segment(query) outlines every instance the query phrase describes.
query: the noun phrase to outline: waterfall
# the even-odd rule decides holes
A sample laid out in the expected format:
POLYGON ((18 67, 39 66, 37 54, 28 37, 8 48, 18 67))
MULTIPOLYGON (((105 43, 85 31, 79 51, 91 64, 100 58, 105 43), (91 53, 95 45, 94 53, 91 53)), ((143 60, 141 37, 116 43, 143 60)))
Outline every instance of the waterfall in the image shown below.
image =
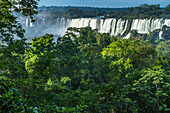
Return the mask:
POLYGON ((170 19, 165 19, 163 26, 164 25, 169 26, 170 28, 170 19))
POLYGON ((45 19, 43 18, 41 22, 42 26, 45 26, 45 19))
MULTIPOLYGON (((158 29, 162 30, 162 27, 165 25, 169 27, 170 27, 170 19, 134 19, 131 21, 126 20, 119 18, 121 19, 111 18, 107 19, 93 18, 81 18, 73 19, 57 18, 54 20, 51 19, 51 20, 44 17, 42 18, 37 18, 35 23, 32 23, 30 18, 26 18, 25 21, 25 26, 27 27, 38 28, 49 29, 51 28, 56 29, 55 32, 58 32, 59 35, 64 35, 65 31, 66 33, 67 28, 72 27, 81 28, 89 26, 93 29, 99 29, 97 30, 101 33, 108 33, 112 36, 122 35, 124 38, 128 38, 130 36, 129 31, 130 33, 130 30, 135 30, 138 32, 136 33, 144 34, 148 34, 148 33, 158 29), (130 25, 130 28, 128 31, 127 27, 128 29, 130 25), (40 27, 37 27, 38 26, 40 27)), ((159 33, 162 35, 162 32, 159 33)))
POLYGON ((150 19, 137 19, 133 20, 131 28, 131 30, 137 30, 138 33, 144 34, 148 34, 150 30, 150 19))
POLYGON ((151 26, 150 31, 152 32, 157 29, 161 29, 163 25, 162 22, 161 24, 162 19, 156 19, 151 21, 151 26))
POLYGON ((65 18, 61 18, 60 23, 60 27, 58 28, 63 29, 64 29, 66 25, 66 23, 65 18))
POLYGON ((28 21, 29 23, 29 19, 27 18, 26 17, 26 21, 25 24, 26 22, 25 26, 28 27, 29 25, 28 21))
POLYGON ((125 37, 122 38, 124 39, 129 39, 131 34, 132 33, 128 33, 125 37))
POLYGON ((115 32, 113 33, 112 31, 112 35, 116 36, 119 35, 123 35, 127 28, 128 20, 125 20, 119 19, 117 22, 115 29, 114 28, 115 32))
POLYGON ((89 24, 92 29, 97 29, 97 19, 91 19, 89 24))
POLYGON ((159 39, 163 39, 162 38, 163 31, 160 31, 159 34, 159 39))
POLYGON ((107 19, 101 24, 104 24, 99 26, 101 26, 100 31, 102 33, 110 33, 111 27, 111 23, 113 19, 107 19))
POLYGON ((31 19, 30 20, 30 27, 33 27, 33 23, 31 19))
POLYGON ((163 25, 167 25, 166 26, 170 27, 170 19, 164 19, 166 20, 160 19, 151 19, 153 20, 149 19, 136 19, 134 20, 133 20, 131 28, 131 30, 137 30, 138 33, 143 34, 149 34, 147 33, 152 32, 157 29, 162 29, 163 25))
POLYGON ((109 33, 113 36, 115 33, 115 31, 116 27, 115 29, 116 25, 116 19, 114 19, 112 20, 112 24, 111 33, 109 33))

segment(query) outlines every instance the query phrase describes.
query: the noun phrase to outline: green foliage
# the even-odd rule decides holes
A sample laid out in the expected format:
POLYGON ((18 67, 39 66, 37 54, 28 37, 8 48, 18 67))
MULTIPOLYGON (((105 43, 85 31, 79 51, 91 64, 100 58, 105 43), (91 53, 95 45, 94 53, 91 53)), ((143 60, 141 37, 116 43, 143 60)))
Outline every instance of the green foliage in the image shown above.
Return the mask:
POLYGON ((37 2, 33 0, 26 1, 22 0, 18 1, 14 0, 0 0, 0 41, 2 44, 0 48, 0 57, 1 61, 0 64, 1 70, 5 71, 12 78, 16 78, 17 76, 15 75, 18 75, 18 77, 25 76, 25 71, 23 66, 24 64, 22 55, 24 54, 25 48, 26 47, 24 35, 24 30, 23 30, 21 25, 17 20, 17 14, 22 14, 25 16, 30 16, 32 19, 33 14, 37 13, 36 12, 35 10, 36 8, 37 2), (16 37, 20 38, 20 40, 17 40, 13 38, 16 37))
POLYGON ((155 51, 152 45, 150 44, 145 44, 141 42, 139 42, 136 40, 132 40, 132 41, 128 39, 129 40, 123 39, 119 39, 119 40, 112 42, 110 45, 103 49, 102 54, 104 58, 114 59, 118 59, 122 58, 127 59, 129 58, 132 62, 133 66, 138 68, 142 68, 146 66, 150 66, 149 65, 151 62, 152 55, 154 55, 154 51, 155 51))
POLYGON ((1 58, 0 66, 1 68, 0 69, 3 70, 11 76, 8 77, 13 78, 21 77, 23 76, 24 78, 25 74, 25 71, 24 66, 23 57, 22 53, 23 54, 25 50, 25 46, 23 41, 19 40, 18 39, 15 43, 8 46, 4 46, 3 44, 1 49, 0 47, 0 60, 1 58))
POLYGON ((5 41, 3 42, 10 44, 13 42, 14 36, 15 35, 23 39, 24 37, 24 30, 23 30, 21 25, 17 20, 17 16, 14 15, 14 13, 20 13, 25 16, 30 16, 33 20, 32 16, 38 12, 34 10, 37 8, 37 2, 34 0, 25 1, 23 0, 18 1, 14 0, 1 0, 0 3, 0 12, 1 10, 0 17, 0 35, 1 41, 5 41))
POLYGON ((122 10, 124 11, 120 10, 112 10, 108 12, 105 16, 105 18, 117 18, 132 19, 137 19, 142 18, 140 19, 151 18, 169 18, 170 16, 169 11, 168 13, 169 9, 169 5, 165 8, 161 8, 160 5, 155 5, 141 4, 140 6, 134 7, 130 7, 125 10, 126 11, 122 10))
MULTIPOLYGON (((93 30, 89 26, 84 28, 69 28, 65 36, 58 38, 56 43, 53 40, 53 35, 47 34, 38 38, 34 38, 29 44, 25 43, 24 34, 23 36, 24 31, 18 22, 14 13, 18 12, 25 16, 29 16, 32 18, 36 8, 37 2, 33 0, 25 1, 24 0, 16 1, 7 0, 7 1, 1 0, 0 11, 0 36, 3 42, 0 46, 0 73, 4 73, 2 77, 9 80, 0 79, 0 112, 4 113, 8 112, 12 112, 16 113, 20 112, 51 113, 55 112, 62 113, 105 113, 114 112, 123 113, 132 112, 136 113, 144 112, 148 113, 155 112, 169 112, 170 108, 170 98, 169 53, 169 38, 168 29, 166 26, 162 29, 165 33, 160 41, 158 35, 159 31, 151 33, 148 35, 140 35, 133 31, 130 39, 120 39, 116 37, 112 37, 107 34, 100 34, 97 30, 93 30), (13 39, 16 34, 21 39, 19 40, 13 39)), ((140 16, 138 17, 144 16, 140 13, 150 14, 154 17, 161 16, 157 13, 162 11, 159 5, 150 5, 145 4, 138 7, 132 8, 128 8, 128 12, 132 12, 129 14, 135 14, 140 16)), ((86 12, 85 11, 76 9, 68 9, 65 14, 70 17, 74 18, 86 12), (76 15, 71 15, 73 10, 76 15)), ((120 15, 125 15, 127 12, 121 11, 120 15)), ((164 9, 167 14, 169 10, 168 7, 164 9)), ((94 10, 93 14, 98 14, 94 10)), ((112 15, 112 10, 108 13, 112 15)), ((115 11, 117 15, 120 11, 115 11)))
POLYGON ((46 80, 51 76, 54 75, 57 70, 58 66, 59 68, 58 59, 56 57, 57 53, 55 49, 54 50, 55 44, 53 41, 53 37, 54 36, 46 34, 48 35, 43 36, 40 38, 35 38, 34 37, 33 42, 30 43, 31 47, 32 48, 28 48, 26 52, 24 62, 25 60, 25 67, 28 72, 29 75, 33 75, 37 78, 42 78, 46 80))
POLYGON ((164 57, 169 58, 170 54, 170 40, 166 40, 168 41, 161 41, 158 45, 157 43, 156 50, 158 53, 158 55, 160 55, 164 57))
MULTIPOLYGON (((28 46, 24 46, 24 49, 20 48, 24 43, 19 41, 13 46, 6 46, 11 48, 11 49, 19 47, 15 52, 9 52, 12 58, 16 58, 8 63, 5 62, 5 53, 8 49, 3 48, 1 52, 1 58, 3 58, 2 62, 0 63, 3 68, 1 68, 1 72, 6 72, 5 77, 9 79, 16 89, 18 89, 18 93, 23 97, 28 106, 33 106, 29 108, 33 112, 59 112, 78 113, 85 112, 90 113, 97 112, 95 113, 112 112, 138 112, 145 111, 146 113, 153 112, 168 112, 169 108, 169 76, 168 59, 165 60, 165 57, 160 55, 153 57, 155 54, 156 56, 154 47, 151 43, 147 43, 142 40, 135 40, 135 38, 128 39, 121 39, 107 35, 109 34, 99 34, 96 30, 92 30, 89 26, 85 28, 69 28, 66 35, 57 39, 57 43, 53 42, 53 36, 48 34, 39 38, 34 38, 32 42, 28 46), (14 66, 10 66, 12 61, 14 66), (157 67, 153 67, 153 65, 157 65, 157 67), (161 64, 163 68, 160 68, 161 64), (36 105, 37 109, 34 109, 36 105)), ((160 53, 166 52, 165 50, 160 53)), ((158 43, 158 45, 162 43, 158 43)))
POLYGON ((160 69, 162 68, 159 66, 151 68, 153 69, 144 70, 144 73, 140 76, 142 76, 139 80, 135 81, 133 90, 139 93, 139 97, 137 98, 143 98, 142 102, 137 102, 140 103, 143 105, 139 105, 140 109, 144 112, 149 112, 150 110, 154 112, 162 112, 169 111, 170 93, 170 76, 166 74, 164 69, 160 69))
POLYGON ((31 107, 29 107, 25 104, 25 100, 21 97, 16 89, 12 88, 11 87, 8 81, 0 78, 0 112, 3 113, 11 112, 14 113, 19 113, 17 112, 23 113, 27 112, 27 113, 31 112, 29 113, 35 113, 37 112, 35 108, 31 107))

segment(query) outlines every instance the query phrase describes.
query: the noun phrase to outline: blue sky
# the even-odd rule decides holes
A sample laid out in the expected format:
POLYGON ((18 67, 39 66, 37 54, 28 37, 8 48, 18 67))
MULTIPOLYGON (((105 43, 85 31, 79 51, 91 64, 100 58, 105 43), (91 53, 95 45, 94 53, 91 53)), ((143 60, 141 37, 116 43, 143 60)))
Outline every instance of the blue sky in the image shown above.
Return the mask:
POLYGON ((99 7, 113 7, 111 8, 118 7, 123 7, 138 6, 141 4, 147 3, 148 4, 159 4, 162 6, 160 7, 168 6, 166 5, 170 4, 170 0, 40 0, 39 5, 40 6, 44 6, 42 5, 49 6, 84 6, 99 7))

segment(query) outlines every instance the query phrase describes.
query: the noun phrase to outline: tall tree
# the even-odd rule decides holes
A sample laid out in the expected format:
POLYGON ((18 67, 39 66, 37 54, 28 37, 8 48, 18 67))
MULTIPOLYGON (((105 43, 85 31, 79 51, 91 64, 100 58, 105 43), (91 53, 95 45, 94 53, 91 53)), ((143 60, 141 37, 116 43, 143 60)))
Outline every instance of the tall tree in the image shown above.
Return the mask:
POLYGON ((33 15, 38 12, 36 11, 37 7, 37 1, 39 0, 0 0, 0 40, 3 44, 1 45, 0 52, 0 60, 1 58, 0 66, 0 70, 5 70, 10 72, 11 74, 18 73, 18 69, 22 69, 23 64, 22 61, 21 57, 25 50, 26 45, 25 42, 26 39, 24 37, 24 30, 21 25, 17 19, 18 15, 29 16, 33 21, 33 15), (19 40, 15 39, 13 39, 17 37, 19 38, 19 40))

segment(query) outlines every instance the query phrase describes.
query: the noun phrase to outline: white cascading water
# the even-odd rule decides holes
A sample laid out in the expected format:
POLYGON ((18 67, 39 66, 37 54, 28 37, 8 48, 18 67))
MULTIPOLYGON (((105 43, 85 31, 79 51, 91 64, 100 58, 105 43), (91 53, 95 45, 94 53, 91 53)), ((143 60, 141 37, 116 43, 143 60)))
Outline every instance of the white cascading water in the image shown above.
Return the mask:
POLYGON ((33 27, 33 23, 31 19, 30 20, 30 27, 33 27))
POLYGON ((131 30, 137 30, 138 33, 145 34, 149 34, 147 33, 152 32, 157 29, 163 29, 161 28, 165 25, 169 27, 170 27, 170 19, 164 19, 166 20, 160 19, 151 19, 153 20, 149 19, 136 19, 134 20, 133 20, 131 28, 131 30))
POLYGON ((60 28, 63 29, 64 29, 66 25, 66 21, 65 18, 61 18, 60 23, 60 28))
POLYGON ((99 19, 99 28, 98 29, 100 33, 101 33, 103 26, 102 28, 104 21, 104 19, 99 19))
MULTIPOLYGON (((101 33, 108 33, 113 36, 122 35, 124 35, 126 39, 127 38, 131 35, 127 34, 131 31, 127 31, 128 24, 129 25, 131 25, 130 30, 136 30, 138 33, 143 34, 147 34, 157 29, 159 29, 161 30, 164 25, 170 27, 170 19, 136 19, 132 20, 132 23, 127 20, 111 18, 107 19, 88 18, 69 19, 62 18, 58 18, 54 21, 55 20, 50 20, 43 18, 39 19, 39 20, 37 19, 38 22, 36 23, 39 25, 33 25, 37 22, 33 23, 31 22, 29 18, 26 18, 25 21, 25 26, 28 27, 40 26, 44 26, 44 28, 54 26, 58 29, 60 29, 57 31, 62 31, 62 33, 60 34, 59 32, 59 35, 63 35, 65 31, 66 31, 68 27, 72 27, 81 28, 89 26, 93 29, 99 29, 97 30, 101 33), (46 25, 47 24, 49 25, 46 25)), ((162 34, 161 32, 160 34, 162 34)))
POLYGON ((132 33, 128 33, 125 37, 122 38, 124 39, 129 39, 131 34, 132 33))
POLYGON ((103 24, 99 26, 101 27, 99 32, 104 33, 110 33, 111 27, 111 23, 113 19, 108 19, 101 21, 104 22, 100 24, 103 24))
POLYGON ((116 24, 116 19, 113 19, 112 24, 110 36, 111 34, 112 36, 115 34, 116 24))
POLYGON ((26 18, 26 22, 25 23, 26 25, 24 26, 29 27, 29 22, 28 24, 29 20, 30 19, 26 18))
POLYGON ((41 22, 42 26, 45 26, 45 19, 43 18, 41 22))
POLYGON ((143 34, 148 34, 150 29, 149 30, 150 24, 150 19, 136 19, 132 21, 131 31, 132 30, 137 30, 138 33, 143 34))
POLYGON ((128 20, 125 20, 119 19, 116 25, 116 31, 114 35, 115 36, 120 35, 118 34, 123 35, 126 30, 127 26, 128 20))
POLYGON ((159 34, 159 39, 163 39, 162 38, 163 31, 160 31, 159 34))
POLYGON ((89 24, 92 29, 97 29, 97 19, 90 19, 90 23, 89 24))
POLYGON ((157 29, 161 29, 163 25, 162 20, 163 19, 154 19, 156 20, 151 20, 151 24, 150 31, 152 32, 157 29))

